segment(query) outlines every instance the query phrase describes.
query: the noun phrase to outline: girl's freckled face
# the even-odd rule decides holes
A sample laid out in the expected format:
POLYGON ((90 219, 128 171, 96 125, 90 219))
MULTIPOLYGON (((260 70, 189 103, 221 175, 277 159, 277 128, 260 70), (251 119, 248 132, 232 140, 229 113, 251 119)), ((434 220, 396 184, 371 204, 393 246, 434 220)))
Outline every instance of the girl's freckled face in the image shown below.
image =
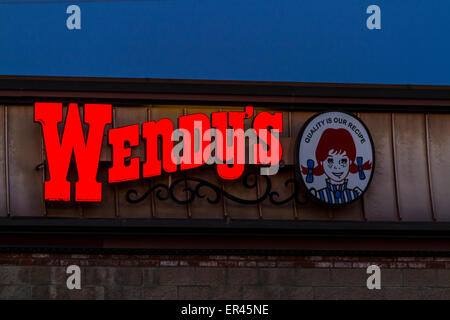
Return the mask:
POLYGON ((322 163, 325 173, 330 179, 336 182, 342 181, 348 176, 349 170, 351 163, 345 151, 339 154, 335 153, 334 150, 330 150, 328 156, 322 163))

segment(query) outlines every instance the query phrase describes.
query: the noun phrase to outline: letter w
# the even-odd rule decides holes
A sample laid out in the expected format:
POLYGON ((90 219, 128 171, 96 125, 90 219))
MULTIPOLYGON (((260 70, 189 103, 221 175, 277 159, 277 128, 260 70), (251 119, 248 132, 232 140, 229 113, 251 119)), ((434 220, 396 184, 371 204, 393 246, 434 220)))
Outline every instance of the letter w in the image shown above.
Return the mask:
POLYGON ((42 126, 50 177, 49 181, 45 181, 45 199, 55 201, 70 201, 70 182, 66 179, 73 152, 75 159, 79 179, 76 183, 75 190, 75 201, 101 201, 102 184, 96 181, 97 172, 105 125, 111 122, 112 105, 94 104, 86 104, 84 110, 84 122, 90 125, 86 143, 77 104, 69 104, 68 112, 61 143, 60 142, 57 124, 62 121, 62 103, 35 103, 35 122, 39 122, 42 126))

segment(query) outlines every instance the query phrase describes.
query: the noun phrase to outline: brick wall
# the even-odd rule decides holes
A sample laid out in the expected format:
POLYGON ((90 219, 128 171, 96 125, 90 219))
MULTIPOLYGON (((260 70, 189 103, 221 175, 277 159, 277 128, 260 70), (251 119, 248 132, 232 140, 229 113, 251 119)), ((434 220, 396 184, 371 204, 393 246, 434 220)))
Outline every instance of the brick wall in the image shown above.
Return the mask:
POLYGON ((261 299, 450 299, 450 258, 434 257, 355 257, 321 256, 224 256, 125 255, 43 254, 0 254, 0 299, 261 299), (82 290, 68 290, 66 286, 66 266, 73 264, 81 266, 82 290), (367 290, 366 285, 366 267, 376 263, 381 269, 381 290, 367 290))

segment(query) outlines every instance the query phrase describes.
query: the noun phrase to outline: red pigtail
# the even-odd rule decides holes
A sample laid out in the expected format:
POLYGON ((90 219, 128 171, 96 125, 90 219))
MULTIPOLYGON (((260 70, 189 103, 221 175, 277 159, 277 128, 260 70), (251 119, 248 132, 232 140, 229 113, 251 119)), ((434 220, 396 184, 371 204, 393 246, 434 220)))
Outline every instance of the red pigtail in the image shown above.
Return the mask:
MULTIPOLYGON (((358 165, 354 162, 353 161, 349 169, 350 173, 357 173, 359 170, 358 165)), ((363 170, 368 170, 372 168, 372 163, 371 165, 370 161, 366 161, 362 166, 363 170)))
MULTIPOLYGON (((322 165, 317 165, 313 170, 313 175, 318 176, 319 176, 325 173, 325 172, 322 165)), ((308 168, 303 166, 301 166, 301 170, 304 175, 306 175, 308 172, 308 168)))

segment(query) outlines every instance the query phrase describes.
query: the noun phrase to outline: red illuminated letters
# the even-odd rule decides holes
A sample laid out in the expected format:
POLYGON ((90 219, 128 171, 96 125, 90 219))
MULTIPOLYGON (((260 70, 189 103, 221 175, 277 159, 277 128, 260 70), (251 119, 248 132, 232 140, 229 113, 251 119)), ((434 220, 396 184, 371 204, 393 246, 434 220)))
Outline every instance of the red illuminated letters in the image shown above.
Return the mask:
POLYGON ((91 104, 86 104, 84 110, 84 122, 90 126, 86 143, 84 136, 77 104, 69 104, 64 131, 61 142, 59 136, 57 124, 62 121, 62 103, 35 103, 35 120, 42 125, 48 164, 50 180, 45 182, 45 199, 56 201, 70 201, 70 184, 66 179, 73 152, 75 158, 79 179, 75 186, 75 201, 101 201, 101 194, 102 186, 96 179, 105 124, 111 123, 111 105, 91 104))
POLYGON ((167 172, 174 172, 177 170, 177 166, 172 157, 173 142, 171 138, 174 129, 172 121, 168 119, 162 119, 157 122, 153 121, 144 123, 142 135, 146 142, 146 158, 147 160, 143 167, 143 177, 146 178, 161 175, 161 166, 167 172), (159 150, 162 150, 162 166, 158 156, 159 150), (161 148, 158 149, 158 137, 161 137, 161 148))
POLYGON ((109 170, 109 176, 108 180, 110 183, 126 181, 139 179, 140 172, 139 163, 139 158, 134 158, 130 159, 130 163, 125 166, 125 159, 131 156, 131 147, 139 145, 139 125, 128 126, 109 130, 108 134, 109 142, 113 147, 113 166, 109 170), (125 148, 125 142, 129 143, 130 147, 125 148))
MULTIPOLYGON (((261 168, 261 174, 274 174, 278 171, 282 150, 278 137, 282 129, 282 114, 262 112, 255 116, 252 127, 244 131, 244 120, 253 117, 253 107, 249 106, 242 112, 213 112, 211 120, 205 114, 195 114, 179 117, 179 128, 175 129, 171 120, 167 119, 146 122, 142 126, 142 139, 145 140, 146 154, 141 173, 140 164, 141 159, 132 156, 132 148, 140 145, 139 124, 110 129, 108 133, 108 142, 112 147, 112 166, 108 171, 108 183, 115 183, 158 176, 165 172, 173 172, 195 168, 207 164, 217 164, 217 172, 220 177, 227 180, 237 179, 243 174, 246 163, 270 166, 261 168), (246 143, 250 146, 246 154, 246 143)), ((90 127, 85 140, 77 103, 70 104, 61 141, 57 126, 62 120, 62 103, 35 103, 35 121, 42 125, 50 179, 45 182, 45 199, 55 201, 70 201, 70 182, 66 179, 73 153, 79 179, 75 185, 75 201, 101 201, 102 184, 96 181, 103 136, 105 125, 112 122, 112 105, 94 104, 86 104, 84 108, 84 122, 90 127)))

